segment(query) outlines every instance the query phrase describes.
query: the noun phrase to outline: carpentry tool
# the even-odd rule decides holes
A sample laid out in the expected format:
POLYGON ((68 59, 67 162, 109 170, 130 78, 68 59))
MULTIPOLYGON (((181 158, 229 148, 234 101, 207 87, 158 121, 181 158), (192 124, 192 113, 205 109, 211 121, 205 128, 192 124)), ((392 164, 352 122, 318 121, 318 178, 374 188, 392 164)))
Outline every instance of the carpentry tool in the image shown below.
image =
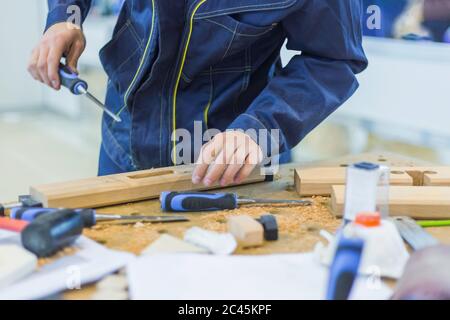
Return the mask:
MULTIPOLYGON (((99 221, 127 220, 134 221, 143 221, 155 223, 178 222, 188 221, 190 220, 183 216, 154 216, 130 215, 104 214, 95 213, 97 212, 92 209, 75 209, 74 212, 81 214, 86 227, 90 227, 94 225, 99 221)), ((32 221, 40 216, 56 212, 59 209, 45 208, 11 208, 10 218, 28 221, 32 221)))
POLYGON ((301 200, 289 200, 267 199, 250 199, 238 198, 237 193, 214 193, 192 192, 162 192, 160 198, 162 211, 171 212, 185 212, 208 211, 232 209, 236 209, 239 205, 248 204, 286 204, 307 205, 311 205, 311 201, 301 200))
POLYGON ((265 240, 270 241, 274 241, 278 240, 278 226, 276 218, 274 215, 266 214, 268 215, 263 215, 259 218, 255 220, 262 224, 264 231, 264 236, 265 240))
POLYGON ((72 94, 77 95, 84 95, 88 98, 98 106, 109 116, 116 122, 121 122, 121 118, 117 115, 108 110, 105 105, 92 95, 88 90, 88 86, 87 82, 79 78, 77 74, 73 72, 66 66, 60 63, 59 73, 60 77, 61 85, 69 89, 72 94))
POLYGON ((1 217, 0 220, 0 229, 3 230, 11 231, 16 232, 21 232, 28 224, 28 222, 26 221, 18 221, 13 219, 1 217))
POLYGON ((415 222, 420 226, 424 228, 433 227, 445 227, 450 226, 450 220, 420 220, 415 222))
POLYGON ((58 210, 51 214, 43 215, 30 222, 22 220, 18 220, 7 218, 0 218, 0 229, 3 229, 21 233, 21 240, 23 247, 30 251, 39 257, 43 257, 48 256, 65 247, 71 244, 80 236, 85 225, 82 215, 72 210, 58 210))
POLYGON ((245 215, 240 215, 238 216, 233 216, 228 218, 227 226, 228 232, 232 234, 240 245, 244 248, 251 247, 256 247, 262 245, 264 241, 264 230, 262 224, 257 221, 249 216, 245 215))
MULTIPOLYGON (((96 208, 151 199, 159 197, 161 192, 166 190, 179 191, 191 191, 212 189, 221 187, 219 183, 216 183, 210 187, 206 187, 200 184, 196 185, 192 183, 192 174, 196 165, 185 165, 130 172, 78 180, 31 187, 30 192, 31 196, 36 200, 42 202, 44 207, 62 208, 96 208)), ((261 175, 260 169, 256 168, 240 185, 272 180, 272 176, 261 175)))
POLYGON ((335 255, 330 268, 330 272, 327 292, 326 297, 327 300, 347 300, 350 294, 355 280, 358 274, 358 271, 364 247, 364 241, 360 238, 346 237, 340 234, 335 255))
POLYGON ((63 210, 65 209, 54 212, 53 214, 43 215, 37 218, 26 226, 21 233, 21 240, 23 247, 32 252, 39 257, 47 257, 68 246, 74 243, 82 233, 85 226, 85 223, 81 215, 71 210, 63 210))
POLYGON ((433 237, 420 226, 416 222, 415 220, 409 217, 396 217, 390 218, 395 224, 400 234, 405 241, 416 251, 422 249, 426 247, 437 245, 439 244, 438 240, 433 237))
POLYGON ((42 203, 38 202, 31 198, 31 196, 27 195, 22 195, 20 196, 19 197, 18 202, 6 204, 0 204, 0 216, 5 216, 5 211, 16 207, 24 207, 33 208, 42 207, 42 203))

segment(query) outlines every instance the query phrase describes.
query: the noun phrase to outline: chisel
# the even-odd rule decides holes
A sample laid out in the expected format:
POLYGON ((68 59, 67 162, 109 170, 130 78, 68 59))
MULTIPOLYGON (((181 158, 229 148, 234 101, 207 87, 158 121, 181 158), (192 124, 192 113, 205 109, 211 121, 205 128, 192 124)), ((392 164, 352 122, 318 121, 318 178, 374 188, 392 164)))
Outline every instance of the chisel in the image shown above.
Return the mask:
MULTIPOLYGON (((132 221, 142 221, 154 223, 181 222, 190 220, 183 216, 145 216, 129 215, 131 216, 112 214, 98 214, 95 210, 89 209, 75 209, 74 212, 81 214, 86 227, 90 227, 96 224, 96 222, 101 221, 127 220, 132 221)), ((11 218, 19 220, 32 221, 41 216, 53 213, 59 209, 45 208, 12 208, 10 214, 11 218)))
POLYGON ((289 200, 267 199, 249 199, 239 198, 236 193, 214 193, 192 192, 161 192, 160 198, 162 211, 173 212, 185 212, 208 211, 235 209, 240 205, 245 204, 289 204, 306 206, 307 205, 311 205, 311 201, 301 200, 289 200))
POLYGON ((121 122, 121 118, 106 108, 107 107, 91 94, 90 94, 88 90, 88 86, 87 82, 79 78, 77 74, 73 72, 66 66, 60 63, 59 73, 60 77, 61 85, 69 89, 72 94, 77 95, 84 95, 88 98, 98 106, 109 116, 116 122, 121 122))
POLYGON ((16 232, 20 232, 22 246, 39 257, 47 257, 72 244, 77 240, 82 233, 85 226, 82 216, 72 210, 55 210, 53 214, 43 215, 30 222, 21 220, 16 220, 8 218, 0 218, 0 229, 16 232))

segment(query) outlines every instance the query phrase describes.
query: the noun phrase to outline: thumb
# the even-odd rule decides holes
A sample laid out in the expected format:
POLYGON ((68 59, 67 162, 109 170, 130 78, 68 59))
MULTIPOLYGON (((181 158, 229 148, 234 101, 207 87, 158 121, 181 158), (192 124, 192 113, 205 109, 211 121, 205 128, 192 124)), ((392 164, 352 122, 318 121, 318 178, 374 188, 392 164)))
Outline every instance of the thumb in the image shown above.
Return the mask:
POLYGON ((77 68, 78 62, 79 59, 84 49, 84 45, 78 42, 77 42, 73 45, 72 45, 69 51, 66 56, 66 65, 74 72, 78 74, 79 73, 77 68))

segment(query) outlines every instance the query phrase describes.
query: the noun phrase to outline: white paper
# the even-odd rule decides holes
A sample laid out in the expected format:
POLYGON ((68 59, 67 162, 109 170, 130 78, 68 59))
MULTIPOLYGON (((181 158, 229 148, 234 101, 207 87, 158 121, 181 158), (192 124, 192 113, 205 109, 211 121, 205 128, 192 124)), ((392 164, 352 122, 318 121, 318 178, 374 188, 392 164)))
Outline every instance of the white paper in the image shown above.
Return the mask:
MULTIPOLYGON (((296 299, 315 300, 324 299, 328 278, 328 269, 315 262, 312 252, 307 254, 291 254, 260 256, 210 256, 194 254, 145 256, 135 259, 128 265, 127 270, 131 298, 141 300, 145 299, 206 300, 230 299, 245 300, 262 299, 277 300, 283 299, 290 300, 296 299)), ((359 277, 351 296, 352 299, 388 299, 391 295, 391 290, 380 282, 369 278, 359 277)))
MULTIPOLYGON (((128 262, 135 258, 134 255, 128 253, 110 250, 94 241, 82 236, 76 241, 75 246, 79 249, 72 255, 66 256, 40 268, 34 273, 20 281, 14 284, 0 289, 0 300, 13 299, 37 299, 47 297, 52 295, 69 289, 73 289, 84 284, 94 282, 115 271, 126 266, 128 262)), ((12 233, 7 233, 0 230, 0 244, 19 244, 20 240, 19 235, 12 233)))

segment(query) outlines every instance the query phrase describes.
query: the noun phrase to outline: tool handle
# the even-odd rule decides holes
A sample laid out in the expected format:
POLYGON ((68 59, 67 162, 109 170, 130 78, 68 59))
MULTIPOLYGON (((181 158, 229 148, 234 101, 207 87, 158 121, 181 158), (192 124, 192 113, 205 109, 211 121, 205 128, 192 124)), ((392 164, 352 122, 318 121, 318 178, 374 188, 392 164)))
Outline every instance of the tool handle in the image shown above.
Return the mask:
MULTIPOLYGON (((35 208, 17 207, 10 210, 10 216, 12 219, 29 221, 29 222, 33 221, 37 218, 44 215, 53 214, 61 209, 47 208, 35 208)), ((91 227, 96 224, 96 215, 94 210, 90 209, 75 209, 71 211, 81 215, 83 222, 85 227, 91 227)))
POLYGON ((59 250, 72 244, 82 233, 84 227, 84 223, 81 215, 73 210, 59 210, 49 214, 44 214, 29 223, 21 233, 21 240, 23 247, 30 251, 39 257, 46 257, 55 253, 59 250))
POLYGON ((237 195, 233 193, 212 193, 190 192, 162 192, 160 198, 162 210, 170 212, 185 212, 208 211, 231 209, 236 209, 238 205, 237 195))
POLYGON ((4 217, 0 218, 0 229, 5 230, 16 232, 21 232, 28 224, 28 222, 26 221, 18 221, 13 219, 7 218, 2 218, 4 217))
POLYGON ((364 241, 359 238, 348 238, 340 234, 338 239, 338 243, 335 254, 330 269, 329 279, 326 300, 347 300, 349 297, 355 280, 358 274, 358 271, 364 246, 364 241))
POLYGON ((82 94, 87 91, 88 87, 88 85, 86 81, 80 79, 77 74, 73 72, 66 66, 61 63, 60 62, 59 71, 61 85, 69 89, 73 94, 78 95, 82 94))

